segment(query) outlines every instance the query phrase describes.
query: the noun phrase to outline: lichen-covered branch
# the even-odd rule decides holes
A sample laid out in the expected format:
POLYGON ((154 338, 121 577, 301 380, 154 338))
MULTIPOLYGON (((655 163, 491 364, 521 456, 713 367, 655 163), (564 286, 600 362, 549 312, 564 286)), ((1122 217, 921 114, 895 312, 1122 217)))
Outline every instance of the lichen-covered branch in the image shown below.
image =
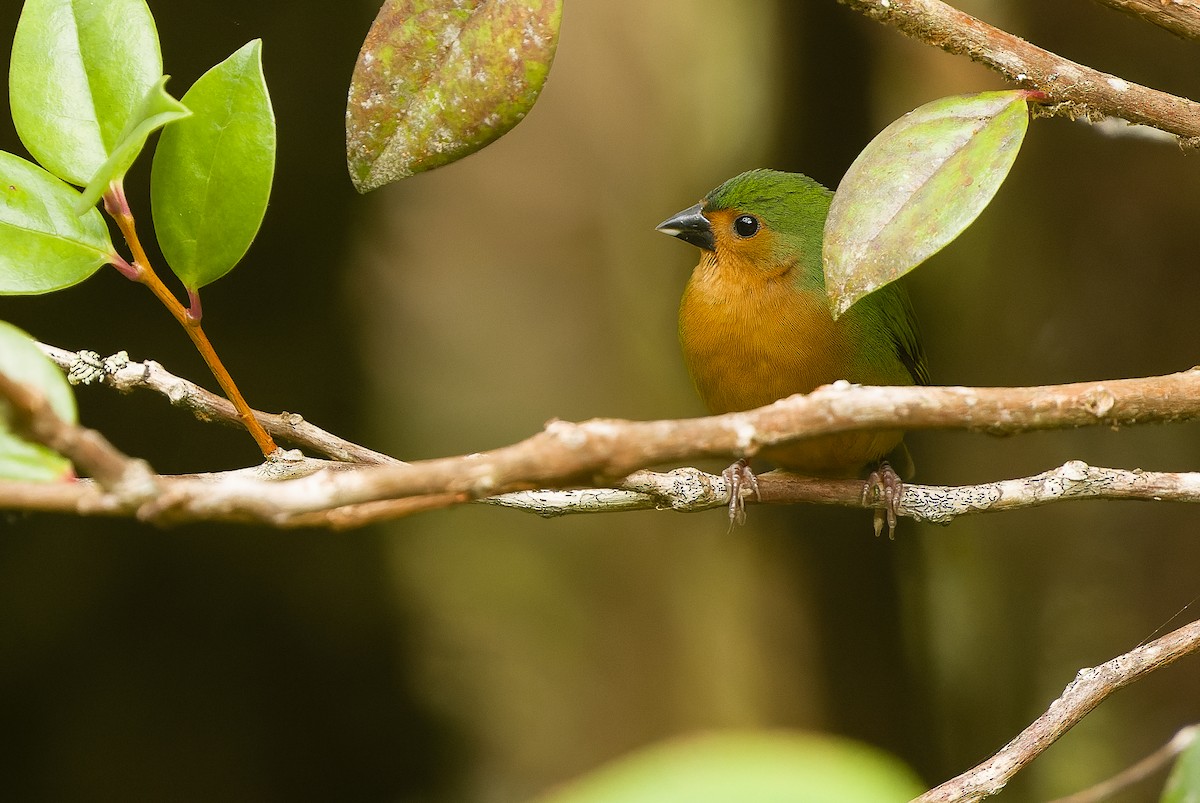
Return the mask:
POLYGON ((1145 675, 1200 649, 1200 621, 1195 621, 1145 645, 1117 657, 1097 667, 1082 669, 1044 713, 996 754, 969 771, 925 793, 914 803, 953 803, 977 801, 999 792, 1009 780, 1111 694, 1145 675))
MULTIPOLYGON (((1092 499, 1162 501, 1200 503, 1200 473, 1170 473, 1097 467, 1073 460, 1035 476, 967 486, 937 486, 906 484, 898 513, 916 520, 945 524, 960 516, 1040 506, 1062 501, 1092 499)), ((484 503, 551 517, 574 514, 660 509, 691 512, 728 507, 728 490, 722 476, 683 467, 670 472, 637 471, 612 488, 546 489, 510 492, 476 500, 484 503)), ((201 475, 155 476, 158 493, 169 490, 179 498, 163 523, 189 521, 246 521, 246 515, 213 503, 229 493, 244 493, 244 485, 310 476, 322 470, 357 471, 346 464, 301 458, 281 469, 273 463, 247 469, 201 475), (202 513, 189 497, 205 498, 202 513)), ((108 493, 96 483, 82 481, 59 484, 0 482, 0 509, 134 517, 157 521, 147 495, 131 497, 108 493)), ((341 531, 472 501, 467 492, 452 492, 346 505, 273 518, 277 527, 322 527, 341 531)), ((758 475, 761 498, 746 501, 774 504, 808 503, 870 508, 876 503, 863 501, 863 481, 810 478, 777 471, 758 475)))
POLYGON ((1096 0, 1096 2, 1141 18, 1183 38, 1200 39, 1200 0, 1096 0))
POLYGON ((1058 105, 1057 111, 1075 117, 1113 116, 1163 130, 1180 137, 1181 145, 1190 148, 1200 147, 1200 104, 1188 99, 1143 86, 1066 59, 937 0, 837 0, 843 4, 869 17, 894 27, 909 36, 953 54, 966 56, 997 71, 1009 80, 1025 88, 1038 90, 1048 95, 1047 105, 1058 105))
MULTIPOLYGON (((1061 501, 1091 499, 1126 499, 1152 501, 1200 502, 1200 473, 1155 472, 1098 467, 1074 460, 1034 476, 967 486, 937 486, 906 483, 897 513, 922 521, 946 524, 959 516, 1040 506, 1061 501)), ((728 491, 724 478, 689 467, 665 473, 637 471, 612 488, 519 491, 485 498, 482 502, 551 517, 564 515, 664 508, 685 512, 727 507, 728 491)), ((776 471, 758 475, 759 498, 746 501, 781 504, 814 503, 867 508, 862 501, 862 481, 818 479, 776 471)))

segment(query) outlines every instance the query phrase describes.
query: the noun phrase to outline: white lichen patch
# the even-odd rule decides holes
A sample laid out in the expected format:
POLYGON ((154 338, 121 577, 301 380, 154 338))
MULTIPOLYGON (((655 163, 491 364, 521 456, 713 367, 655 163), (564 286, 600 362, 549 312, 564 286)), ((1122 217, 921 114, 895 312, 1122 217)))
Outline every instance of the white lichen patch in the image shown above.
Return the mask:
MULTIPOLYGON (((546 433, 555 437, 565 445, 571 448, 579 448, 585 445, 589 437, 582 427, 575 423, 559 420, 555 420, 548 423, 545 428, 546 433)), ((590 422, 589 426, 596 428, 603 428, 598 422, 590 422)))
POLYGON ((758 432, 756 427, 744 416, 737 416, 733 422, 733 430, 735 441, 735 448, 742 453, 747 453, 755 446, 758 432))
POLYGON ((1087 408, 1092 414, 1098 418, 1102 418, 1110 412, 1116 404, 1116 400, 1114 394, 1102 385, 1099 385, 1085 393, 1084 402, 1087 408))
POLYGON ((1067 480, 1074 482, 1082 482, 1088 478, 1089 470, 1089 466, 1085 462, 1078 460, 1071 460, 1064 464, 1061 469, 1061 475, 1067 480))

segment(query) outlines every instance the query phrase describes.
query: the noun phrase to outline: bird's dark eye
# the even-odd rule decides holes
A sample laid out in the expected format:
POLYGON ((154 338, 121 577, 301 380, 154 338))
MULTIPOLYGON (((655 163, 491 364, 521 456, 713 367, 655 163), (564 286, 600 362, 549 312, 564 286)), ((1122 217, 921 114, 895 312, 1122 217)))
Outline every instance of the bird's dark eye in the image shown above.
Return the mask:
POLYGON ((741 215, 734 220, 734 229, 737 235, 743 238, 748 238, 753 236, 758 230, 760 225, 758 219, 751 215, 741 215))

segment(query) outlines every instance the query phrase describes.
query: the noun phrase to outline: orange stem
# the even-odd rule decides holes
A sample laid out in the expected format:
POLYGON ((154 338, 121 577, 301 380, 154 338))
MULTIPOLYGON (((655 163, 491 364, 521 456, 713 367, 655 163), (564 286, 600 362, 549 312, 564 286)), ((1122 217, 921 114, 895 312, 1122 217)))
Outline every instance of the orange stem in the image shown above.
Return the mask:
POLYGON ((232 377, 224 366, 202 328, 199 317, 195 317, 171 292, 154 271, 138 238, 133 219, 120 184, 114 183, 105 197, 105 208, 117 224, 131 250, 137 272, 136 280, 147 286, 183 327, 205 361, 227 397, 237 410, 240 419, 258 445, 264 457, 269 457, 279 448, 255 417, 252 410, 238 389, 232 377))

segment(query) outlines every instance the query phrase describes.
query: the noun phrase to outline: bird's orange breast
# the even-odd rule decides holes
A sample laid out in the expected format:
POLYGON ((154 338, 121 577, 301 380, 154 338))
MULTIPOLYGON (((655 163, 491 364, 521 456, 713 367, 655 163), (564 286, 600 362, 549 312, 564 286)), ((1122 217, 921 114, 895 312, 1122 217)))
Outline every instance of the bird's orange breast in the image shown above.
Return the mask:
MULTIPOLYGON (((695 269, 682 298, 680 313, 680 339, 685 360, 700 396, 713 414, 750 409, 842 379, 861 384, 904 384, 902 366, 872 366, 863 361, 859 334, 846 315, 834 322, 822 293, 800 288, 786 265, 773 274, 726 258, 722 263, 709 251, 695 269)), ((785 468, 807 474, 827 476, 852 476, 867 464, 883 457, 901 442, 901 431, 881 431, 817 437, 763 452, 764 456, 785 468)))

